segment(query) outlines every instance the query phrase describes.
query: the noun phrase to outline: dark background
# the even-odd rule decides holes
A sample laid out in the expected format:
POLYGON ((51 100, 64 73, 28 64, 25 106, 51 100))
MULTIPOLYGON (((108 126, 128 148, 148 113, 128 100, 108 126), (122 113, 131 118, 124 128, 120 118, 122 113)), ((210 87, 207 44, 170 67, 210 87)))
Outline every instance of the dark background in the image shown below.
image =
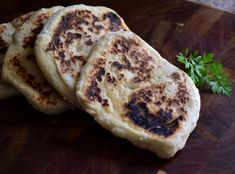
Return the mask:
POLYGON ((83 3, 89 5, 103 5, 114 9, 123 17, 130 29, 139 35, 152 46, 159 51, 162 56, 175 65, 175 55, 187 47, 193 50, 197 49, 201 52, 214 52, 217 58, 224 66, 226 71, 233 82, 233 92, 231 98, 219 95, 212 95, 209 91, 201 90, 202 108, 197 128, 191 135, 184 149, 173 158, 168 160, 163 160, 149 152, 135 147, 126 141, 115 137, 95 123, 90 116, 80 111, 69 111, 59 115, 53 116, 44 115, 34 110, 23 97, 10 98, 0 102, 0 174, 53 174, 81 174, 91 173, 100 174, 151 174, 172 173, 176 174, 195 173, 231 174, 235 172, 235 65, 235 15, 184 1, 142 0, 133 0, 123 1, 119 0, 107 1, 103 0, 73 1, 60 0, 56 1, 39 0, 35 1, 24 0, 6 1, 0 0, 0 22, 6 22, 24 13, 44 7, 50 7, 56 5, 69 5, 83 3))

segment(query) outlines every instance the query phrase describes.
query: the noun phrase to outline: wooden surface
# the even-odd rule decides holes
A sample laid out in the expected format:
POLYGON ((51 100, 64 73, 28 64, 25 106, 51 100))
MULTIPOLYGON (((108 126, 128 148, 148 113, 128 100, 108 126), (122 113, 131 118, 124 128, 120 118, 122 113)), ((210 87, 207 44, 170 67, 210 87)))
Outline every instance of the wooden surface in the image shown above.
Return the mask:
POLYGON ((27 103, 23 97, 16 97, 0 102, 0 174, 84 174, 88 173, 97 174, 152 174, 171 173, 175 174, 196 173, 231 174, 235 173, 235 48, 235 15, 183 1, 167 0, 134 0, 122 1, 118 0, 112 1, 99 0, 89 1, 50 1, 45 0, 33 1, 26 0, 0 1, 0 22, 5 22, 20 14, 43 7, 48 7, 54 5, 68 5, 82 2, 91 5, 103 5, 113 8, 123 17, 130 28, 160 52, 162 56, 175 64, 175 55, 185 48, 198 49, 202 52, 214 52, 219 61, 223 63, 230 77, 233 81, 233 93, 231 97, 211 94, 207 91, 201 91, 202 106, 198 126, 191 135, 184 149, 173 158, 169 160, 161 160, 153 154, 147 151, 136 148, 126 141, 115 137, 99 126, 86 114, 80 111, 68 112, 55 116, 46 116, 36 111, 27 103))
POLYGON ((224 10, 222 11, 227 11, 227 12, 235 14, 235 1, 233 0, 229 0, 223 1, 225 0, 189 0, 187 1, 193 2, 207 6, 217 9, 224 10))
POLYGON ((222 11, 227 11, 227 12, 235 14, 235 1, 233 0, 225 0, 227 1, 221 0, 208 0, 210 1, 206 0, 189 0, 187 1, 194 2, 199 4, 203 4, 203 5, 217 9, 224 10, 222 11))

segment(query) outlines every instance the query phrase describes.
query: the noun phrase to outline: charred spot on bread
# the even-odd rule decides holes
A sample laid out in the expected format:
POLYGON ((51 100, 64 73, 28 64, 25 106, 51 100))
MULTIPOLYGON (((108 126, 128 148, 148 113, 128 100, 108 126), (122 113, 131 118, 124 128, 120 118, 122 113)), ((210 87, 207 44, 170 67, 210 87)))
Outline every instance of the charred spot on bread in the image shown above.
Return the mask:
POLYGON ((178 127, 179 126, 178 119, 174 120, 171 123, 172 117, 171 112, 166 111, 161 108, 158 112, 154 114, 150 113, 147 107, 147 103, 143 102, 136 102, 135 98, 132 98, 130 102, 125 106, 128 111, 126 112, 126 116, 130 119, 137 125, 148 131, 161 136, 167 137, 173 134, 174 132, 178 127))
POLYGON ((171 78, 175 81, 177 81, 181 80, 180 74, 178 72, 174 72, 171 74, 171 78))
POLYGON ((92 47, 97 41, 100 37, 104 35, 104 33, 113 30, 115 27, 115 30, 123 30, 124 27, 122 21, 119 16, 114 13, 104 13, 99 10, 96 12, 92 10, 88 10, 80 8, 70 10, 64 12, 59 18, 57 25, 54 30, 50 41, 47 45, 45 51, 50 53, 58 62, 59 71, 62 73, 75 78, 79 75, 78 68, 85 64, 87 56, 87 51, 83 51, 79 52, 79 51, 73 53, 71 50, 75 43, 78 45, 91 50, 92 47), (71 60, 71 64, 68 66, 66 66, 67 60, 71 60), (73 57, 80 57, 83 59, 77 59, 73 57), (65 54, 61 56, 61 52, 65 54))
POLYGON ((17 22, 18 20, 21 27, 24 23, 30 19, 33 13, 34 12, 32 12, 22 15, 16 19, 17 22))
MULTIPOLYGON (((10 63, 12 63, 12 64, 16 69, 17 74, 22 77, 23 80, 24 78, 25 83, 29 85, 32 88, 37 91, 41 94, 41 98, 39 100, 44 102, 51 101, 48 103, 53 103, 55 104, 53 97, 49 96, 53 93, 53 89, 51 89, 50 84, 45 80, 41 81, 43 82, 38 81, 36 76, 30 73, 28 73, 24 66, 22 64, 20 58, 21 55, 20 54, 16 54, 18 55, 14 56, 10 63)), ((29 55, 30 59, 35 60, 35 59, 34 55, 29 55)))
POLYGON ((113 41, 113 45, 111 49, 111 53, 113 54, 121 57, 120 61, 114 61, 111 65, 120 71, 124 70, 132 72, 132 73, 136 75, 130 80, 134 83, 139 83, 147 81, 151 78, 151 71, 153 70, 153 66, 150 63, 152 59, 152 57, 143 49, 142 49, 137 40, 133 39, 128 39, 124 37, 119 37, 113 41))
POLYGON ((5 54, 5 52, 6 52, 9 45, 10 44, 6 43, 0 36, 0 54, 5 54))
POLYGON ((174 133, 179 127, 180 122, 187 118, 187 114, 183 107, 185 103, 177 103, 177 105, 170 105, 172 106, 166 105, 167 101, 171 101, 178 98, 177 94, 171 98, 167 97, 164 93, 165 88, 167 84, 159 84, 157 85, 152 85, 144 89, 140 89, 133 93, 130 97, 129 101, 124 104, 124 108, 125 114, 123 114, 136 125, 148 131, 161 136, 166 137, 173 135, 174 133))
POLYGON ((82 36, 82 31, 81 24, 86 26, 90 25, 89 24, 88 18, 94 17, 94 15, 92 15, 90 11, 86 10, 77 10, 73 12, 68 12, 66 15, 62 16, 57 28, 56 28, 51 41, 48 48, 47 47, 47 51, 55 51, 55 50, 63 47, 63 41, 61 41, 60 37, 63 36, 66 38, 66 42, 67 44, 71 44, 73 39, 80 39, 82 36), (66 31, 71 30, 69 29, 81 30, 79 34, 78 32, 74 33, 68 32, 66 36, 65 35, 66 31))
POLYGON ((101 82, 106 73, 104 66, 106 62, 103 58, 99 58, 96 63, 93 67, 94 71, 94 74, 91 74, 90 82, 86 90, 85 95, 87 97, 88 101, 96 101, 100 103, 101 103, 102 106, 109 106, 108 100, 102 98, 101 93, 102 92, 99 86, 98 82, 101 82))
POLYGON ((107 20, 108 19, 110 23, 109 28, 110 31, 117 31, 121 28, 122 24, 121 19, 120 21, 120 17, 118 17, 118 15, 112 12, 109 12, 103 15, 103 20, 107 20))
POLYGON ((81 39, 82 35, 81 37, 81 34, 77 33, 68 32, 66 37, 65 44, 70 45, 72 43, 73 43, 74 40, 81 39))
POLYGON ((88 39, 85 43, 86 45, 91 46, 93 45, 93 41, 90 39, 88 39))
POLYGON ((9 44, 3 39, 1 35, 4 34, 4 33, 7 29, 5 25, 1 25, 0 28, 0 54, 5 54, 5 51, 6 53, 8 46, 9 48, 9 44))
POLYGON ((107 82, 113 84, 115 84, 116 80, 117 81, 115 77, 111 76, 112 75, 108 72, 106 75, 107 82))
POLYGON ((23 40, 23 48, 25 49, 29 47, 33 48, 34 47, 34 43, 38 34, 39 34, 43 27, 43 23, 49 16, 49 14, 41 14, 41 16, 40 14, 34 22, 33 20, 33 25, 36 27, 32 29, 30 33, 30 35, 26 36, 23 40))

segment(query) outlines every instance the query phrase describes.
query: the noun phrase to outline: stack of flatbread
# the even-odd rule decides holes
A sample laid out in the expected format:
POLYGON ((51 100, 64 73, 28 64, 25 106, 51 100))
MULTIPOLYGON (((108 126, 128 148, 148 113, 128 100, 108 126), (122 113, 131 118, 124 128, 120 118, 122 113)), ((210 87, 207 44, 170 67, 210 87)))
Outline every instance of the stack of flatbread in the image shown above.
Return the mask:
POLYGON ((74 108, 79 108, 90 114, 99 124, 117 136, 127 139, 137 146, 152 151, 162 158, 170 158, 179 150, 183 148, 188 137, 195 127, 199 117, 200 105, 200 98, 198 90, 188 75, 161 57, 159 53, 129 29, 122 18, 114 11, 108 8, 99 6, 74 5, 67 7, 58 6, 46 9, 42 9, 25 14, 15 19, 10 23, 0 24, 0 57, 2 78, 0 82, 0 100, 15 95, 22 94, 34 108, 46 114, 56 114, 74 108))

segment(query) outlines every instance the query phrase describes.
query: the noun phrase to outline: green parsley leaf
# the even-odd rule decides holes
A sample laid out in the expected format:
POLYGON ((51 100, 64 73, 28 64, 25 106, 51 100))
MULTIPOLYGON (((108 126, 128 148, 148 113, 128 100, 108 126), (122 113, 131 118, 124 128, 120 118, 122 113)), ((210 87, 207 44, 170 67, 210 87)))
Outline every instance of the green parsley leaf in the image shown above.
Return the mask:
POLYGON ((199 55, 198 51, 196 51, 192 53, 190 53, 188 48, 186 48, 184 54, 180 53, 176 55, 177 59, 177 61, 183 64, 186 72, 191 78, 197 87, 200 87, 204 85, 210 86, 212 93, 216 93, 226 95, 228 96, 231 95, 232 89, 232 83, 228 77, 222 70, 222 64, 214 60, 214 54, 212 53, 207 53, 209 54, 204 53, 203 55, 199 55))

